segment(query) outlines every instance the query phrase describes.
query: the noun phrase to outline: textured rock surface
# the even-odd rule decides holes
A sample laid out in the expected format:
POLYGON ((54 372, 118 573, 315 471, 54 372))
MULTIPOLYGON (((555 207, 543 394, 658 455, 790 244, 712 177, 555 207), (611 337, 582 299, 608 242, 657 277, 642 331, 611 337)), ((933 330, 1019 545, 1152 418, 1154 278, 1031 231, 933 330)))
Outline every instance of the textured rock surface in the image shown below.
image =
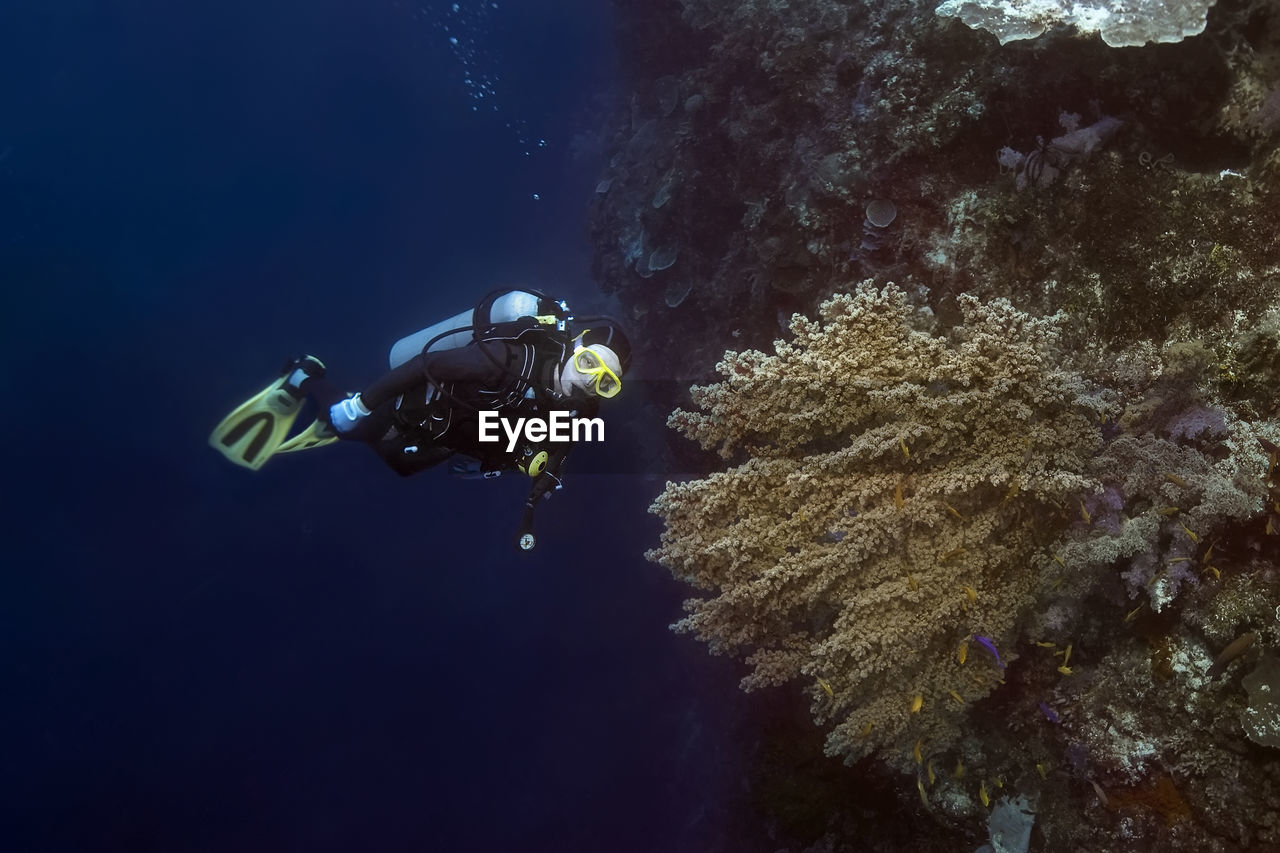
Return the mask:
MULTIPOLYGON (((651 372, 689 383, 710 381, 726 350, 771 350, 797 311, 814 318, 822 301, 856 281, 897 282, 922 318, 932 316, 942 334, 958 325, 962 295, 1007 300, 1031 316, 1062 314, 1062 346, 1118 397, 1119 420, 1098 425, 1109 444, 1102 492, 1046 512, 1045 524, 1068 526, 1062 550, 1044 555, 1061 571, 1061 585, 1028 620, 1001 689, 970 705, 954 743, 899 776, 897 815, 914 812, 909 838, 877 839, 842 784, 885 786, 885 767, 864 762, 834 778, 819 774, 806 800, 823 806, 799 824, 778 819, 774 849, 970 849, 986 840, 986 801, 1024 793, 1037 807, 1031 849, 1280 850, 1280 764, 1239 725, 1247 701, 1239 679, 1280 644, 1280 473, 1265 440, 1280 408, 1280 8, 1259 0, 1221 0, 1209 11, 1204 33, 1175 43, 1118 49, 1063 28, 1007 44, 934 13, 935 0, 883 3, 846 0, 617 0, 631 90, 610 127, 613 155, 591 207, 596 276, 625 306, 651 372), (1218 653, 1244 632, 1256 632, 1258 642, 1212 680, 1205 675, 1218 653), (1087 127, 1117 121, 1085 158, 1063 150, 1087 127), (884 228, 868 224, 867 204, 890 200, 898 215, 884 228)), ((783 813, 776 776, 753 779, 764 814, 783 813)), ((668 450, 707 471, 689 443, 668 450)), ((811 683, 791 701, 810 703, 822 688, 811 683)), ((818 760, 791 752, 787 768, 818 760)))

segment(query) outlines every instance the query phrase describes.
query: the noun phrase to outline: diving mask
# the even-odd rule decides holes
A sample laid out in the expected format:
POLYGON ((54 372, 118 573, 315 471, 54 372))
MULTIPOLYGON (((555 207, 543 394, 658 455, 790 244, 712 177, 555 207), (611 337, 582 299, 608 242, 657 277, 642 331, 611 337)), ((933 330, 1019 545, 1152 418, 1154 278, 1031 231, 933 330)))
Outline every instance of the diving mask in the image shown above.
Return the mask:
POLYGON ((621 391, 621 381, 616 372, 608 365, 609 356, 616 364, 617 358, 611 351, 600 345, 592 345, 587 347, 578 346, 572 356, 572 367, 581 376, 580 383, 599 397, 606 399, 616 396, 621 391))

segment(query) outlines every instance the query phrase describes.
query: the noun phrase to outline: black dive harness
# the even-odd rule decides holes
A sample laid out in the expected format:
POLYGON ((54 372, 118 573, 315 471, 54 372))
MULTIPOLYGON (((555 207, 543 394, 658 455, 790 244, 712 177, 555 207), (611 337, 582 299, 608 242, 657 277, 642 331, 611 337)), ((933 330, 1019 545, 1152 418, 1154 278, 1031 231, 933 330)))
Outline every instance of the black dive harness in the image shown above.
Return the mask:
MULTIPOLYGON (((550 387, 553 376, 537 376, 539 365, 563 364, 572 352, 574 337, 568 327, 574 320, 565 301, 556 301, 537 291, 526 289, 517 291, 537 297, 540 313, 511 320, 492 322, 493 303, 514 290, 495 290, 483 298, 474 311, 472 325, 451 328, 433 337, 422 346, 421 353, 426 356, 437 342, 459 333, 472 332, 471 343, 509 380, 507 385, 491 393, 492 397, 478 405, 458 395, 453 383, 438 382, 424 365, 428 388, 424 401, 427 419, 416 422, 410 417, 401 418, 397 409, 397 428, 405 434, 427 429, 432 443, 441 440, 454 424, 454 414, 460 407, 477 415, 482 411, 520 410, 546 412, 565 406, 570 400, 550 387), (500 360, 484 345, 493 342, 517 345, 519 358, 500 360)), ((515 545, 522 551, 532 550, 537 543, 532 528, 537 501, 562 487, 558 473, 546 469, 551 453, 525 441, 515 449, 514 467, 535 479, 535 486, 525 504, 515 545), (539 477, 554 481, 554 487, 539 488, 544 482, 539 477)), ((486 478, 499 476, 504 469, 481 465, 480 474, 486 478)), ((417 446, 409 446, 404 452, 418 452, 417 446)))

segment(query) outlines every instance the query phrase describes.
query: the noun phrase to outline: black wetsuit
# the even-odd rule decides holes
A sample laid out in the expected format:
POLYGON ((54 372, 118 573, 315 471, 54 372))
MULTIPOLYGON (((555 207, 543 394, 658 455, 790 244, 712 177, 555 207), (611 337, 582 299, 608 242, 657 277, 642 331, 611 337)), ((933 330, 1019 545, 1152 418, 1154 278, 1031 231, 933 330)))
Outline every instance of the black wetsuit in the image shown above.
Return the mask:
MULTIPOLYGON (((566 347, 552 336, 524 335, 524 339, 496 339, 473 343, 461 348, 421 354, 400 365, 362 391, 360 397, 372 414, 343 438, 366 442, 395 471, 405 477, 434 466, 458 453, 479 460, 482 472, 514 470, 528 453, 546 450, 550 457, 543 474, 534 479, 532 498, 556 487, 569 443, 547 443, 534 447, 519 446, 509 452, 507 434, 498 428, 499 442, 479 441, 479 412, 491 410, 508 419, 535 416, 547 419, 554 410, 589 418, 598 414, 598 400, 584 397, 563 397, 553 392, 555 372, 565 356, 566 347)), ((343 397, 307 388, 325 412, 343 397)))

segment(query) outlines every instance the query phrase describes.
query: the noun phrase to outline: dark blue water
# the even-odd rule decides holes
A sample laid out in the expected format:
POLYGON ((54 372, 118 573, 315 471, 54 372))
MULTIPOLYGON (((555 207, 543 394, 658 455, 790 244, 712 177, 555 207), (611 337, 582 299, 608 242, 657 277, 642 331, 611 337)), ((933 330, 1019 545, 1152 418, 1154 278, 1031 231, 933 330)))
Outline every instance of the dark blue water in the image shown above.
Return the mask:
POLYGON ((362 447, 342 446, 278 459, 257 474, 233 467, 206 447, 207 432, 228 409, 268 382, 287 354, 313 351, 353 390, 377 377, 392 340, 470 305, 491 287, 525 284, 565 293, 596 309, 582 224, 597 166, 595 94, 613 94, 608 5, 594 0, 507 2, 463 28, 495 90, 479 110, 464 67, 439 27, 447 5, 350 0, 25 2, 0 7, 0 263, 5 555, 0 583, 0 849, 18 851, 713 850, 740 775, 727 740, 734 675, 688 640, 668 634, 683 591, 641 556, 658 529, 644 511, 660 483, 580 472, 539 514, 540 550, 521 556, 510 546, 526 483, 453 481, 440 470, 401 481, 362 447))

